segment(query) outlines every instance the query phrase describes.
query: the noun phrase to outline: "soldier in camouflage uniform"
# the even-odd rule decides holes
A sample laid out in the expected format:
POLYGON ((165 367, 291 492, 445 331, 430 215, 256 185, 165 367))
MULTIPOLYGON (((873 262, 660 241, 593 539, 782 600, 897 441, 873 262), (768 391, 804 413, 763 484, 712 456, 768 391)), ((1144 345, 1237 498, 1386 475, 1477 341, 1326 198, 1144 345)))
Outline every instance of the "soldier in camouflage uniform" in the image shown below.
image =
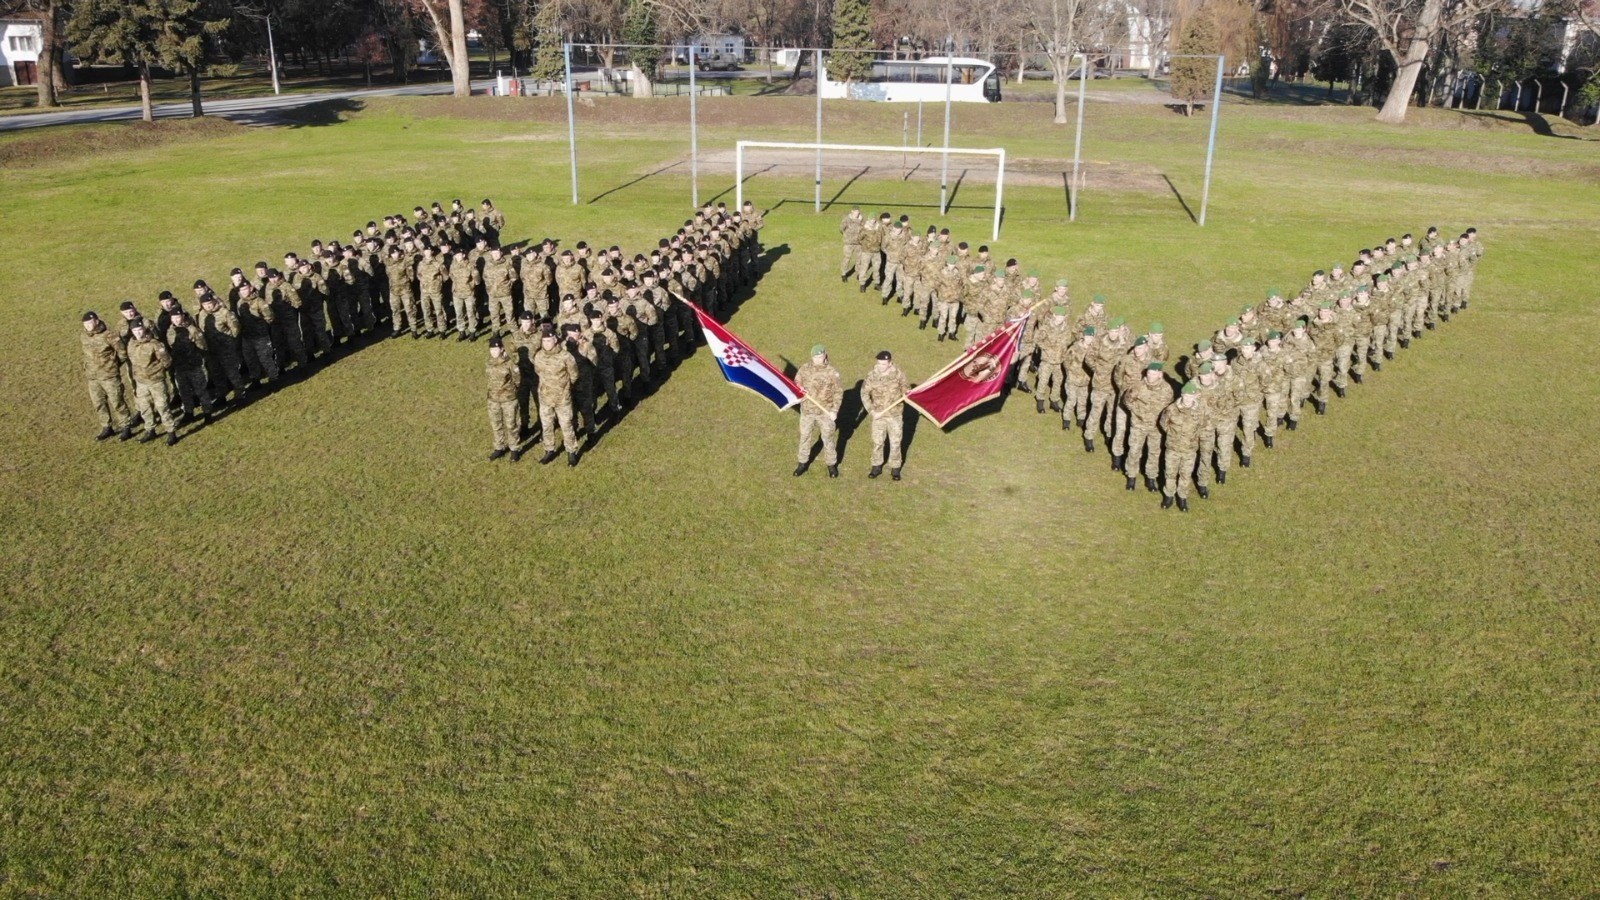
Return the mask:
POLYGON ((530 246, 524 252, 519 272, 523 299, 523 310, 532 312, 537 319, 549 318, 552 306, 552 300, 550 293, 553 280, 550 267, 546 259, 537 248, 530 246))
MULTIPOLYGON (((864 293, 882 282, 882 250, 885 226, 880 219, 869 218, 864 223, 858 236, 858 255, 855 267, 860 293, 864 293)), ((887 304, 886 297, 883 302, 887 304)))
POLYGON ((885 304, 898 293, 902 297, 909 297, 910 291, 905 277, 904 264, 909 245, 910 232, 901 221, 894 221, 890 226, 882 230, 881 239, 883 253, 882 290, 882 298, 885 304))
POLYGON ((239 328, 239 345, 247 376, 251 382, 275 383, 280 375, 271 338, 275 313, 266 297, 256 292, 252 284, 247 283, 240 289, 240 298, 236 311, 239 328))
POLYGON ((420 311, 413 284, 414 270, 410 261, 399 247, 390 247, 385 269, 389 290, 392 335, 397 338, 409 327, 414 338, 421 338, 420 311))
POLYGON ((1153 361, 1146 364, 1141 376, 1131 379, 1122 389, 1119 398, 1126 430, 1119 438, 1122 454, 1122 470, 1126 477, 1126 489, 1132 491, 1136 486, 1136 477, 1142 469, 1147 490, 1156 491, 1161 466, 1158 421, 1161 414, 1173 399, 1172 387, 1164 377, 1164 362, 1153 361))
POLYGON ((1204 413, 1198 405, 1198 386, 1192 381, 1183 386, 1178 398, 1166 407, 1158 417, 1157 426, 1163 435, 1164 453, 1164 471, 1162 508, 1169 508, 1176 499, 1179 510, 1188 512, 1188 498, 1196 466, 1201 432, 1204 424, 1204 413))
POLYGON ((521 392, 522 372, 517 360, 508 354, 500 337, 495 335, 489 342, 489 357, 485 367, 487 382, 487 411, 493 439, 493 448, 488 458, 492 462, 510 453, 512 462, 520 461, 521 456, 520 441, 521 427, 518 402, 521 392))
POLYGON ((1245 468, 1250 468, 1257 433, 1261 425, 1261 414, 1265 395, 1266 359, 1259 353, 1256 342, 1251 338, 1240 345, 1232 366, 1235 394, 1238 405, 1238 416, 1240 439, 1240 463, 1245 468))
POLYGON ((1325 414, 1331 388, 1344 397, 1344 387, 1334 382, 1337 367, 1337 354, 1340 347, 1345 345, 1345 336, 1331 304, 1324 300, 1319 307, 1318 318, 1308 331, 1315 347, 1316 377, 1316 389, 1311 399, 1319 416, 1325 414))
POLYGON ((457 342, 464 342, 476 336, 481 324, 478 317, 476 294, 479 278, 478 270, 464 250, 456 250, 447 269, 449 286, 457 333, 457 342))
POLYGON ((539 462, 546 464, 556 459, 563 445, 567 450, 569 466, 576 466, 578 459, 578 443, 574 427, 573 392, 578 380, 578 370, 574 358, 564 347, 558 346, 558 338, 553 328, 547 326, 541 337, 541 348, 534 356, 534 367, 538 377, 537 392, 543 444, 546 452, 539 462), (562 443, 557 445, 558 435, 562 443))
POLYGON ((448 270, 446 261, 438 256, 432 246, 424 246, 422 259, 417 266, 417 279, 419 287, 422 328, 422 335, 430 337, 444 337, 448 329, 448 319, 443 300, 443 293, 448 270))
POLYGON ((533 313, 525 308, 519 315, 517 328, 503 340, 503 345, 520 370, 517 421, 522 425, 521 437, 526 437, 531 430, 531 415, 537 416, 537 408, 530 405, 537 376, 533 366, 533 358, 541 346, 540 334, 533 313))
POLYGON ((814 445, 819 432, 822 445, 822 460, 830 478, 838 478, 838 461, 836 448, 837 418, 843 399, 842 377, 838 370, 829 363, 826 348, 818 343, 812 348, 810 361, 800 368, 795 379, 805 396, 800 408, 799 440, 795 476, 802 476, 809 468, 814 445))
POLYGON ((1272 450, 1278 426, 1283 422, 1289 408, 1290 385, 1294 375, 1293 360, 1284 350, 1282 332, 1274 330, 1268 332, 1266 345, 1260 353, 1261 360, 1260 377, 1262 385, 1265 418, 1262 424, 1263 443, 1272 450))
POLYGON ((272 345, 280 355, 279 370, 286 368, 289 362, 297 363, 299 374, 303 374, 310 361, 300 330, 299 292, 283 279, 281 272, 275 269, 269 271, 265 297, 271 308, 272 345))
POLYGON ((1098 347, 1101 336, 1095 326, 1084 326, 1080 337, 1069 346, 1065 358, 1066 387, 1067 397, 1063 407, 1062 430, 1069 430, 1074 419, 1084 431, 1086 452, 1093 452, 1092 432, 1087 429, 1087 423, 1090 407, 1091 377, 1089 367, 1089 359, 1098 352, 1098 347))
POLYGON ((304 341, 312 352, 325 356, 331 351, 332 345, 328 329, 326 312, 329 290, 327 279, 316 269, 310 259, 299 261, 296 271, 288 273, 287 277, 293 290, 299 294, 300 327, 304 341))
POLYGON ((1300 412, 1312 391, 1312 380, 1318 368, 1317 349, 1316 344, 1310 336, 1306 320, 1302 318, 1294 321, 1290 334, 1284 341, 1284 368, 1290 375, 1290 385, 1286 421, 1286 425, 1290 431, 1297 430, 1300 412))
POLYGON ((1068 352, 1076 336, 1067 318, 1068 306, 1057 304, 1052 307, 1051 314, 1035 326, 1035 342, 1039 352, 1039 366, 1034 392, 1037 413, 1043 414, 1048 403, 1050 410, 1062 412, 1066 386, 1065 367, 1068 352))
POLYGON ((194 416, 198 413, 210 418, 213 413, 212 401, 207 382, 206 361, 207 346, 203 332, 190 318, 185 310, 180 307, 174 312, 166 337, 171 359, 170 373, 178 391, 183 415, 194 416))
POLYGON ((1095 436, 1102 434, 1111 435, 1114 422, 1113 412, 1115 401, 1112 374, 1118 361, 1129 349, 1123 320, 1119 318, 1109 323, 1106 334, 1086 357, 1086 364, 1090 370, 1089 407, 1088 417, 1083 427, 1085 451, 1093 453, 1095 436))
POLYGON ((131 415, 126 403, 121 377, 121 370, 128 358, 123 342, 92 310, 82 316, 83 330, 80 336, 83 351, 90 398, 102 427, 95 440, 103 441, 120 432, 122 441, 132 438, 130 423, 131 415))
POLYGON ((893 363, 890 351, 884 350, 877 354, 875 365, 864 380, 860 390, 862 402, 871 420, 871 433, 874 446, 869 478, 880 477, 886 460, 893 480, 900 481, 902 464, 901 445, 903 430, 903 402, 909 389, 906 375, 893 363))
POLYGON ((841 281, 847 283, 851 274, 855 271, 860 255, 860 240, 861 232, 865 224, 859 206, 855 206, 845 215, 839 226, 839 231, 843 239, 843 258, 840 271, 841 281))
POLYGON ((954 255, 947 255, 943 269, 938 273, 934 287, 933 316, 938 341, 955 338, 963 299, 967 289, 967 279, 961 270, 959 258, 954 255))
POLYGON ((168 431, 166 443, 170 446, 178 442, 176 413, 173 409, 166 378, 171 366, 171 356, 166 346, 156 339, 141 318, 130 324, 131 338, 127 346, 127 355, 136 386, 136 399, 139 412, 148 430, 139 442, 147 443, 158 439, 160 426, 164 425, 168 431))
POLYGON ((515 315, 514 302, 514 287, 518 279, 514 259, 506 254, 498 245, 494 245, 482 263, 482 282, 488 301, 489 323, 496 333, 509 331, 515 315))

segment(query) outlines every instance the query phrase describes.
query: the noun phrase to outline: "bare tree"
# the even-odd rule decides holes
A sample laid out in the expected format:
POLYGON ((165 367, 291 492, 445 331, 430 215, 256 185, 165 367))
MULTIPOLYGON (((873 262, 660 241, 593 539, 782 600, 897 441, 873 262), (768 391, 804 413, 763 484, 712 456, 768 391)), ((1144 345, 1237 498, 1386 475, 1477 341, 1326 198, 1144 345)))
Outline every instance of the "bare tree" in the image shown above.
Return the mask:
POLYGON ((467 97, 471 95, 470 64, 466 45, 467 29, 463 0, 412 0, 414 6, 420 7, 426 14, 452 74, 453 95, 457 97, 467 97))
POLYGON ((1484 13, 1506 6, 1506 0, 1343 0, 1343 11, 1350 18, 1372 29, 1386 52, 1396 64, 1396 76, 1377 118, 1383 122, 1400 123, 1404 121, 1420 73, 1432 47, 1446 33, 1470 29, 1484 13))
MULTIPOLYGON (((1029 0, 1024 11, 1024 28, 1035 46, 1049 61, 1055 88, 1054 122, 1061 125, 1068 122, 1067 102, 1067 82, 1073 72, 1079 70, 1080 35, 1086 28, 1085 18, 1118 12, 1114 6, 1092 0, 1029 0)), ((1087 66, 1085 61, 1079 77, 1087 77, 1087 66)))

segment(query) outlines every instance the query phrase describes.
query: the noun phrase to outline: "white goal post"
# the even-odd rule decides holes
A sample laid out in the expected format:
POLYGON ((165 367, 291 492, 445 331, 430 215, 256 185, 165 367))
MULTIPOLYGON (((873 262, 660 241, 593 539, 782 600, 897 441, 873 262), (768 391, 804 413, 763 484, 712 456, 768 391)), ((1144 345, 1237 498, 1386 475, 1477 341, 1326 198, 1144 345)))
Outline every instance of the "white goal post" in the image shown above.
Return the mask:
MULTIPOLYGON (((974 149, 970 148, 917 147, 823 143, 748 141, 736 141, 736 208, 743 206, 744 162, 745 151, 752 148, 764 149, 814 150, 818 153, 817 176, 818 199, 816 208, 820 213, 820 187, 821 153, 825 150, 833 150, 895 154, 919 153, 927 154, 982 156, 994 156, 997 160, 992 240, 999 240, 1002 214, 1006 151, 1002 148, 974 149)), ((943 199, 943 185, 941 185, 941 216, 947 212, 943 199)))

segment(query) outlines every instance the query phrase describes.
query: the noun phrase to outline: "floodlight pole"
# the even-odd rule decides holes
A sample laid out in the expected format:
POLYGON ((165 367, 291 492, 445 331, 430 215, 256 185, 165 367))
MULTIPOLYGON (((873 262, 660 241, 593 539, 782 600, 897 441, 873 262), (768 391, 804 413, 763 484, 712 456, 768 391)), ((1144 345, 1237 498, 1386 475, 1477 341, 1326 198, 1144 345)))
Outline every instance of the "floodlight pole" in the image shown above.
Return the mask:
POLYGON ((1082 59, 1080 71, 1080 84, 1078 96, 1072 182, 1072 189, 1069 199, 1069 221, 1075 221, 1078 205, 1078 195, 1081 189, 1080 175, 1081 155, 1081 143, 1086 95, 1086 85, 1089 75, 1088 71, 1089 59, 1085 54, 1075 54, 1082 59))
POLYGON ((565 71, 566 102, 569 131, 569 145, 571 176, 572 204, 579 205, 579 188, 573 91, 573 80, 571 56, 572 45, 569 41, 563 46, 565 71))
MULTIPOLYGON (((822 94, 823 74, 821 49, 815 49, 814 54, 814 81, 816 97, 816 143, 821 145, 823 141, 823 113, 822 94)), ((819 145, 816 152, 814 184, 815 197, 814 202, 814 212, 821 213, 822 173, 822 151, 819 145)))
POLYGON ((1202 228, 1205 224, 1212 176, 1214 155, 1220 108, 1220 98, 1224 74, 1225 56, 1220 54, 1217 58, 1217 73, 1213 101, 1202 200, 1198 223, 1202 228))
POLYGON ((946 216, 948 211, 948 167, 949 157, 953 69, 953 39, 947 39, 947 54, 945 111, 944 126, 944 152, 942 156, 941 179, 940 216, 946 216))
POLYGON ((696 42, 691 38, 688 57, 689 63, 689 72, 691 127, 691 180, 692 208, 699 209, 698 176, 697 94, 696 81, 696 42))

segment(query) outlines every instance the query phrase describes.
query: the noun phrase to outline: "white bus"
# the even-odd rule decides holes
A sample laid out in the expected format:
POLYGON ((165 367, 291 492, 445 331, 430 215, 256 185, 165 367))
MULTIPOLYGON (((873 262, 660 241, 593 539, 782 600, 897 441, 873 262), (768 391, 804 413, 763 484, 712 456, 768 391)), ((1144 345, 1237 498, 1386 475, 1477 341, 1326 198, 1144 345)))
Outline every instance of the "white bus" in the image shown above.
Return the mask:
POLYGON ((946 95, 946 75, 950 75, 949 98, 959 102, 997 102, 1001 100, 1000 79, 993 65, 981 59, 961 57, 950 58, 940 56, 911 61, 874 61, 869 80, 856 82, 837 82, 830 78, 825 64, 818 88, 823 99, 853 99, 895 102, 944 102, 946 95))

